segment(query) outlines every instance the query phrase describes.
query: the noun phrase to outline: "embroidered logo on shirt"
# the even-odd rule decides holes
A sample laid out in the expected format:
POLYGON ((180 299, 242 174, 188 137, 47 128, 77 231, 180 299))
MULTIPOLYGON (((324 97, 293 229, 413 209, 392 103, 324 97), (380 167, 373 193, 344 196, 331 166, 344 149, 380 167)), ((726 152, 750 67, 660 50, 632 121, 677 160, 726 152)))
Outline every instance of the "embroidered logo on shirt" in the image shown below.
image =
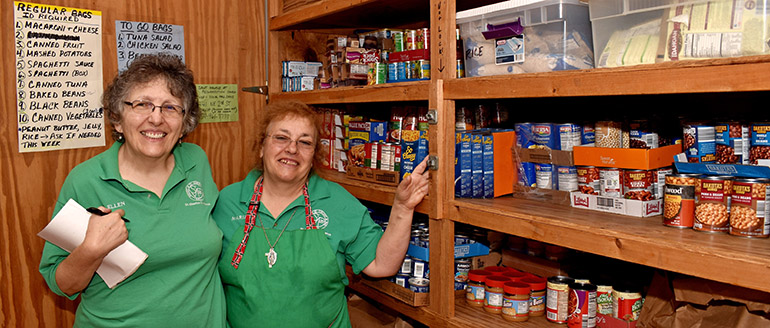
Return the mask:
POLYGON ((201 202, 204 200, 204 192, 202 186, 202 184, 198 181, 190 181, 192 182, 188 183, 185 189, 188 197, 192 200, 194 201, 201 202))
POLYGON ((312 214, 316 222, 316 225, 318 229, 325 229, 328 225, 329 221, 329 217, 327 215, 323 210, 319 209, 312 209, 312 214))

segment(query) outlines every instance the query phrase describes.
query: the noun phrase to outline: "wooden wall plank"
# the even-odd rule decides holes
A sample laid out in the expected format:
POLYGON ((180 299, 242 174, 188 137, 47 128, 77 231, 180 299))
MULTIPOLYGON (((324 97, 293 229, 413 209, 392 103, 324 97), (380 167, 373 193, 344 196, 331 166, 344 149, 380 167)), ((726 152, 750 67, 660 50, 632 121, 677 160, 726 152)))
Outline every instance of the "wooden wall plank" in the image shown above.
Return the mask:
MULTIPOLYGON (((0 4, 1 29, 0 38, 0 105, 3 109, 0 117, 0 327, 71 327, 77 302, 69 301, 50 292, 37 270, 44 241, 35 235, 49 222, 59 189, 71 168, 108 148, 103 147, 18 154, 14 53, 13 30, 13 1, 6 1, 0 4)), ((262 1, 212 0, 131 0, 121 1, 99 0, 42 0, 30 2, 102 11, 103 73, 105 87, 117 72, 115 33, 115 20, 141 21, 183 25, 185 32, 186 61, 195 74, 196 83, 217 84, 237 84, 239 88, 264 84, 264 5, 262 1)), ((264 104, 264 95, 239 92, 239 122, 201 124, 186 140, 198 144, 207 151, 214 173, 214 179, 220 188, 243 178, 254 162, 253 148, 255 135, 254 124, 264 104)))

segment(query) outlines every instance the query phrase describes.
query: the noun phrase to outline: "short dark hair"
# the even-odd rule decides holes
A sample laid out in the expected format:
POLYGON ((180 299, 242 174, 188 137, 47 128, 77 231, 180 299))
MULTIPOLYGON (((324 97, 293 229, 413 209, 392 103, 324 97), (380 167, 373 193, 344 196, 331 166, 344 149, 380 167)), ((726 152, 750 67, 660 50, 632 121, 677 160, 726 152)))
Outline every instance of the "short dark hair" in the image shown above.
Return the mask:
MULTIPOLYGON (((324 159, 328 156, 328 150, 321 144, 320 139, 322 128, 322 122, 321 115, 312 107, 299 101, 291 100, 274 102, 267 105, 257 127, 257 137, 254 149, 257 154, 261 151, 266 138, 268 126, 273 122, 282 120, 289 117, 296 118, 305 118, 310 121, 315 130, 315 147, 313 161, 313 166, 311 170, 315 170, 319 165, 328 164, 324 159)), ((264 169, 262 159, 257 156, 255 168, 261 171, 264 169)))
POLYGON ((168 88, 172 95, 181 99, 185 110, 182 131, 182 137, 192 132, 198 124, 201 116, 198 100, 197 92, 192 71, 188 69, 179 57, 168 53, 160 53, 156 54, 144 54, 133 60, 125 71, 119 73, 105 91, 102 98, 104 111, 112 125, 112 136, 115 141, 121 135, 115 129, 115 124, 120 123, 125 107, 124 101, 131 101, 126 98, 133 88, 139 85, 151 82, 161 78, 165 80, 168 88))

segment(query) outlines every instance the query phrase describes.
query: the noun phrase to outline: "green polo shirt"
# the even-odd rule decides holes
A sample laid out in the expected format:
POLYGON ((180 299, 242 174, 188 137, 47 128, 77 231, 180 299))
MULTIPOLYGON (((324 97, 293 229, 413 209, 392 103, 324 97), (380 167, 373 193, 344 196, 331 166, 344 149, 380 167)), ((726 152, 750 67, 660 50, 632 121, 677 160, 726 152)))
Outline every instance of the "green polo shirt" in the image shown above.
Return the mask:
MULTIPOLYGON (((343 284, 348 283, 345 273, 345 262, 350 263, 355 273, 359 273, 375 259, 377 245, 383 233, 381 227, 372 220, 366 207, 339 184, 325 180, 312 173, 308 182, 308 192, 313 216, 319 229, 323 229, 331 248, 335 252, 343 284)), ((223 249, 227 249, 230 242, 239 243, 241 240, 230 240, 236 231, 242 231, 245 224, 245 215, 248 209, 248 204, 253 194, 255 182, 262 172, 252 170, 245 179, 222 189, 213 214, 214 219, 224 234, 223 249)), ((275 219, 264 206, 260 206, 259 211, 261 219, 266 226, 284 227, 292 214, 295 216, 286 228, 287 231, 305 228, 304 196, 300 196, 295 200, 275 219)), ((234 254, 221 254, 228 259, 234 254)), ((252 234, 251 238, 257 238, 263 235, 252 234)))
POLYGON ((115 143, 108 150, 78 165, 70 172, 61 189, 54 211, 54 216, 70 198, 87 207, 104 206, 113 209, 124 209, 130 241, 149 255, 135 273, 111 290, 96 273, 87 287, 79 293, 67 297, 58 287, 55 276, 58 265, 69 253, 46 241, 39 269, 51 290, 58 294, 74 300, 80 294, 81 300, 76 313, 75 327, 225 327, 225 300, 217 265, 221 249, 222 233, 211 218, 211 213, 218 196, 218 190, 212 178, 211 169, 205 152, 197 145, 185 143, 176 146, 173 151, 175 166, 160 197, 147 190, 121 178, 118 168, 118 150, 123 143, 115 143))

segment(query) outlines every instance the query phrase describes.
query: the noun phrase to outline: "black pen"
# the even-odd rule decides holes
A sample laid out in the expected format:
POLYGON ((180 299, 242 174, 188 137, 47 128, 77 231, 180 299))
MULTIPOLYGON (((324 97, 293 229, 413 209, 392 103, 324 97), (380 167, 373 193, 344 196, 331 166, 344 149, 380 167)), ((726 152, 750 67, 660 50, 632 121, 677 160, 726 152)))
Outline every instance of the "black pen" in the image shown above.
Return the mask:
MULTIPOLYGON (((109 214, 107 213, 106 213, 95 207, 90 207, 86 209, 89 213, 90 213, 102 216, 109 214)), ((120 218, 125 222, 130 222, 127 218, 123 217, 120 218)))

